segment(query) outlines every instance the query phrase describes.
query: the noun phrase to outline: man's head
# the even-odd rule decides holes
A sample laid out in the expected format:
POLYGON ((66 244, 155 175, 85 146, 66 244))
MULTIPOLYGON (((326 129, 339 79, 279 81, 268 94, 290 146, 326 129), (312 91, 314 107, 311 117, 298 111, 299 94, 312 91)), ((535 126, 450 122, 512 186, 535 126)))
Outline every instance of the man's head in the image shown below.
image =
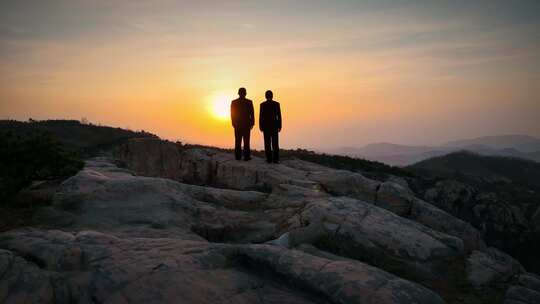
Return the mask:
POLYGON ((242 87, 240 89, 239 87, 238 94, 241 97, 245 97, 247 93, 246 89, 242 87))
POLYGON ((273 92, 271 90, 267 90, 265 93, 265 96, 267 100, 272 100, 273 96, 273 92))

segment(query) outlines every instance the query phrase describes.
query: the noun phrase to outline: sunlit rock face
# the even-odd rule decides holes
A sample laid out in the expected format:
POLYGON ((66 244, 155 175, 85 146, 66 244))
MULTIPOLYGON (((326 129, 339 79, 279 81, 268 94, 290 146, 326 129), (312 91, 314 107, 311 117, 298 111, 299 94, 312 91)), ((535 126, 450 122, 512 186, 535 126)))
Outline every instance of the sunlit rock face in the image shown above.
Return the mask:
POLYGON ((493 249, 486 249, 481 236, 473 227, 415 196, 404 183, 393 181, 380 182, 350 171, 332 169, 304 161, 289 159, 278 165, 269 165, 257 157, 249 162, 237 162, 231 154, 212 149, 192 148, 154 139, 136 139, 117 149, 113 158, 95 158, 87 161, 84 169, 64 182, 55 194, 52 205, 37 210, 33 219, 39 226, 0 234, 0 299, 7 303, 31 302, 54 303, 74 302, 89 303, 458 303, 460 299, 481 301, 484 294, 494 299, 513 301, 519 296, 516 289, 537 292, 538 280, 509 256, 493 249))
MULTIPOLYGON (((185 183, 240 190, 255 190, 267 193, 280 193, 284 196, 290 196, 292 191, 279 191, 285 187, 302 188, 304 192, 310 192, 333 197, 349 197, 384 208, 398 215, 423 224, 435 230, 450 234, 463 240, 466 251, 483 248, 485 246, 478 231, 468 224, 429 204, 415 197, 409 189, 395 182, 381 182, 369 179, 358 173, 345 170, 337 170, 296 159, 286 160, 278 165, 267 165, 262 159, 256 158, 249 162, 237 162, 232 155, 212 149, 187 148, 173 143, 154 140, 143 139, 131 141, 116 151, 117 158, 126 166, 140 175, 166 177, 185 183), (165 163, 160 160, 165 153, 169 161, 165 163), (170 172, 177 172, 173 176, 170 172)), ((303 197, 314 195, 305 193, 303 197)))

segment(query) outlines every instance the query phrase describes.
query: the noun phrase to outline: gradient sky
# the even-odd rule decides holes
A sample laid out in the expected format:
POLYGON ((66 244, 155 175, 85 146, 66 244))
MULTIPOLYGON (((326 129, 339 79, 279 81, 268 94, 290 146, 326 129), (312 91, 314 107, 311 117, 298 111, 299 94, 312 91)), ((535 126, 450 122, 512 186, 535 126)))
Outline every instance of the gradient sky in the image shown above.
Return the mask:
MULTIPOLYGON (((0 119, 86 118, 91 122, 150 131, 168 139, 230 147, 234 138, 229 121, 217 118, 211 110, 217 100, 235 98, 238 87, 245 85, 257 111, 266 89, 272 89, 283 110, 284 127, 281 137, 282 147, 319 149, 340 146, 352 146, 384 141, 405 144, 438 144, 449 140, 487 135, 519 133, 540 136, 540 1, 259 1, 93 1, 1 0, 0 5, 0 119)), ((256 147, 260 147, 262 137, 257 130, 252 136, 256 147)))

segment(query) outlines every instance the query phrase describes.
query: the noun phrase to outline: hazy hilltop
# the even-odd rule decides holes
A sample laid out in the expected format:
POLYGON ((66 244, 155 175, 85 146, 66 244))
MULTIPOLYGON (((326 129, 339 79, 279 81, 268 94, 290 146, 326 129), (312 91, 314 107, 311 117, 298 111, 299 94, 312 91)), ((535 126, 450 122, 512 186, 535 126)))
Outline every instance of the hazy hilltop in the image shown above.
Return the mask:
POLYGON ((540 161, 540 139, 531 136, 523 135, 502 135, 498 136, 488 136, 471 139, 460 140, 449 142, 439 146, 419 146, 403 145, 388 143, 377 143, 371 144, 361 147, 345 147, 328 151, 337 154, 358 157, 381 162, 396 166, 406 166, 433 157, 445 155, 456 151, 465 150, 485 155, 516 157, 536 161, 540 161))
MULTIPOLYGON (((17 199, 16 194, 22 189, 29 186, 36 181, 54 185, 59 183, 64 179, 74 174, 83 167, 83 158, 106 153, 110 154, 113 148, 133 138, 158 138, 154 135, 143 131, 138 132, 124 129, 79 122, 75 120, 46 120, 40 121, 32 120, 26 121, 0 120, 0 205, 9 203, 17 199)), ((0 227, 11 225, 5 219, 0 227)), ((23 201, 21 205, 27 205, 23 201)))
POLYGON ((47 133, 56 140, 60 142, 68 149, 80 152, 84 154, 91 154, 96 151, 102 149, 106 149, 132 138, 148 137, 157 138, 156 135, 143 131, 135 131, 111 127, 107 126, 95 125, 91 123, 83 123, 77 120, 44 120, 40 121, 36 120, 23 121, 9 120, 0 120, 0 132, 10 132, 19 136, 27 136, 36 133, 47 133))
POLYGON ((384 163, 395 166, 402 166, 410 164, 432 157, 442 155, 448 153, 448 149, 425 146, 412 146, 387 143, 373 143, 359 148, 351 147, 347 147, 331 150, 328 152, 334 154, 351 156, 384 163))
POLYGON ((499 135, 497 136, 487 136, 470 139, 458 140, 448 142, 442 146, 450 147, 454 147, 465 148, 471 146, 482 146, 493 149, 515 149, 522 152, 533 152, 540 151, 540 139, 538 138, 526 135, 499 135))
POLYGON ((433 150, 433 147, 427 146, 415 146, 401 145, 389 143, 373 143, 356 150, 363 155, 370 156, 374 156, 378 155, 382 156, 386 156, 398 154, 423 153, 429 152, 433 150))
POLYGON ((473 182, 475 181, 498 182, 512 183, 540 188, 540 163, 528 160, 517 158, 497 156, 487 156, 465 151, 451 153, 446 155, 427 159, 405 168, 420 175, 441 178, 455 178, 468 179, 473 182))

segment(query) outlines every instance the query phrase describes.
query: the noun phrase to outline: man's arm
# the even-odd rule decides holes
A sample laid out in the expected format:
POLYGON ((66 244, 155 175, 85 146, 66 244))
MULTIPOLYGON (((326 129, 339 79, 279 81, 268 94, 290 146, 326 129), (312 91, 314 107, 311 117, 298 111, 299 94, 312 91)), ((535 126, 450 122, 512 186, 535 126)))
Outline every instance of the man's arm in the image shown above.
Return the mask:
POLYGON ((280 105, 281 104, 277 103, 277 112, 276 114, 277 116, 278 132, 280 132, 282 128, 282 118, 281 114, 280 105))
POLYGON ((250 99, 249 104, 249 112, 250 124, 250 128, 252 128, 253 127, 255 123, 254 114, 254 109, 252 101, 250 99))
POLYGON ((264 119, 264 108, 262 103, 260 104, 259 119, 259 128, 261 132, 263 131, 264 119))
POLYGON ((232 126, 235 128, 236 126, 236 111, 234 101, 232 101, 230 107, 230 113, 232 126))

